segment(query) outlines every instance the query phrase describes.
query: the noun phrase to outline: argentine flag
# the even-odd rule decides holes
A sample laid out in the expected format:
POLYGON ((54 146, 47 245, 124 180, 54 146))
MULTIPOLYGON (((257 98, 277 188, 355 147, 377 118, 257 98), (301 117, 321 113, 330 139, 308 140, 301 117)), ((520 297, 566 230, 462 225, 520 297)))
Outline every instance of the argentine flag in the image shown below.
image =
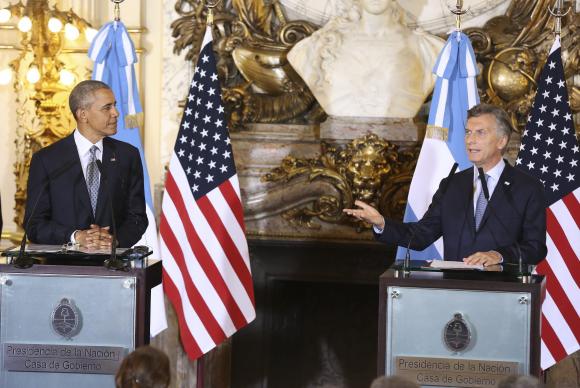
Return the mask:
MULTIPOLYGON (((426 133, 410 187, 404 222, 415 222, 423 217, 442 179, 446 177, 456 161, 459 165, 458 172, 471 166, 465 148, 464 138, 467 110, 480 102, 475 78, 478 73, 475 57, 469 38, 460 31, 454 31, 450 35, 436 62, 433 71, 437 78, 433 94, 426 133)), ((411 258, 417 260, 442 259, 443 243, 441 238, 423 251, 411 251, 411 258)), ((396 259, 404 259, 406 247, 399 247, 396 259)))
MULTIPOLYGON (((131 144, 139 150, 142 163, 144 180, 144 189, 148 222, 147 230, 136 245, 147 245, 153 252, 153 257, 159 257, 159 244, 148 172, 139 130, 143 123, 141 107, 134 68, 137 58, 135 48, 126 28, 121 21, 114 21, 104 25, 97 33, 89 48, 88 55, 95 63, 92 75, 92 79, 104 82, 110 86, 117 100, 117 108, 120 115, 117 126, 117 133, 114 138, 131 144)), ((152 337, 167 327, 162 289, 159 285, 152 290, 151 315, 150 329, 152 337)))

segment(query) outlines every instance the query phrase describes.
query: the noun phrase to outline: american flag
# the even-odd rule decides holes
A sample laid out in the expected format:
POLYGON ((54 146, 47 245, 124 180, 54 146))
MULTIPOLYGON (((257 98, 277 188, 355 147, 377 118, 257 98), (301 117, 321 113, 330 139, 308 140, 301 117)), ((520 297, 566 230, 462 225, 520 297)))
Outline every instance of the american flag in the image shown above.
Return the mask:
POLYGON ((221 96, 221 92, 212 45, 211 30, 208 26, 205 34, 170 163, 163 200, 160 228, 164 289, 177 314, 182 344, 190 359, 196 359, 216 346, 255 318, 254 294, 238 179, 235 167, 221 96))
POLYGON ((574 123, 569 103, 561 56, 560 40, 556 38, 540 78, 536 96, 524 133, 516 162, 516 166, 540 179, 544 185, 547 202, 547 257, 537 267, 536 272, 546 276, 546 296, 542 305, 541 344, 541 368, 546 369, 580 348, 580 261, 580 169, 578 165, 580 151, 575 132, 574 123))

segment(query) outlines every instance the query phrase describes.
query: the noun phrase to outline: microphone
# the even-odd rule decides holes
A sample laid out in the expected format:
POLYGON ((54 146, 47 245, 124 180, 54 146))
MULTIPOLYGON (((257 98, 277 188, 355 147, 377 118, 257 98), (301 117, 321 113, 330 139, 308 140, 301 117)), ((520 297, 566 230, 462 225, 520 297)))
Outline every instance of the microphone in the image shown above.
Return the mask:
POLYGON ((489 197, 490 199, 487 183, 483 169, 484 168, 478 167, 478 172, 479 178, 481 182, 482 188, 486 201, 489 203, 489 197))
POLYGON ((70 169, 73 165, 77 164, 76 160, 71 160, 55 170, 46 177, 37 196, 36 197, 29 215, 24 227, 24 234, 21 241, 19 252, 17 258, 13 261, 13 265, 17 268, 23 269, 30 268, 34 263, 34 259, 25 253, 27 237, 27 232, 30 221, 33 217, 40 199, 44 191, 49 183, 70 169))
MULTIPOLYGON (((406 250, 404 262, 404 271, 408 273, 410 270, 410 247, 417 230, 417 228, 413 228, 409 241, 407 245, 406 250)), ((452 167, 443 186, 441 188, 441 192, 439 201, 442 199, 447 190, 452 178, 456 171, 459 163, 455 162, 452 167)))
MULTIPOLYGON (((488 204, 487 206, 498 221, 506 233, 509 233, 509 230, 503 222, 501 217, 498 217, 495 213, 493 206, 489 201, 489 192, 487 184, 487 180, 485 179, 485 175, 483 171, 483 168, 479 167, 478 170, 479 178, 481 182, 484 195, 488 204)), ((518 256, 518 261, 519 271, 520 275, 523 271, 523 260, 520 246, 517 240, 515 240, 516 251, 518 256)), ((498 243, 492 230, 490 229, 493 239, 497 247, 498 243)), ((511 206, 515 209, 515 207, 512 202, 510 194, 508 200, 511 206)))
POLYGON ((117 258, 116 252, 117 236, 116 223, 113 205, 111 188, 108 184, 107 176, 106 175, 101 161, 97 159, 95 162, 100 173, 104 184, 105 183, 108 194, 108 203, 111 214, 112 241, 111 246, 111 254, 110 259, 105 261, 105 265, 108 269, 117 270, 126 270, 128 264, 117 258))

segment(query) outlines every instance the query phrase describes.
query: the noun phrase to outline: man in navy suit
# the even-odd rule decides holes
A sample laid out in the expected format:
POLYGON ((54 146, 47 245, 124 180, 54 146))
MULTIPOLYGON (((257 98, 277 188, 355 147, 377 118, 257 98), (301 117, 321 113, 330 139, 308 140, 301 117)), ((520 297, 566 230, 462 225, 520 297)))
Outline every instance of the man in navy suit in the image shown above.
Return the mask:
POLYGON ((502 157, 506 149, 512 129, 508 115, 500 108, 487 104, 480 104, 469 110, 465 134, 465 140, 468 156, 474 166, 441 181, 439 188, 433 197, 431 204, 422 219, 415 223, 403 223, 386 219, 374 208, 360 201, 356 201, 357 209, 344 209, 345 213, 373 224, 375 238, 386 243, 408 246, 416 250, 423 250, 443 235, 445 260, 462 260, 468 264, 482 264, 486 266, 502 263, 517 263, 520 255, 525 263, 534 264, 546 257, 546 220, 544 190, 543 185, 535 178, 509 165, 502 157), (489 203, 485 198, 477 168, 483 168, 489 192, 489 203))
POLYGON ((115 244, 121 247, 130 247, 140 239, 148 224, 145 209, 143 173, 139 152, 134 146, 108 137, 117 133, 117 120, 119 116, 114 95, 109 86, 99 81, 90 80, 80 82, 72 91, 69 98, 69 105, 78 126, 71 135, 35 153, 30 164, 25 222, 29 239, 35 243, 50 244, 77 243, 84 247, 105 249, 111 247, 112 239, 111 231, 112 221, 108 198, 111 194, 116 221, 117 237, 115 244), (102 175, 97 165, 99 160, 102 164, 102 175))

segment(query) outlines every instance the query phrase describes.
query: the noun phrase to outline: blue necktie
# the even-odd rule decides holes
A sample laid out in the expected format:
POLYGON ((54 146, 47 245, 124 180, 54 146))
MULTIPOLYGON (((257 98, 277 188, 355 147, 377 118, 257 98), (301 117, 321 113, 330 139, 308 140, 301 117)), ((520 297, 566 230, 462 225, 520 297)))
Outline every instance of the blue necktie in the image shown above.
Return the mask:
POLYGON ((86 176, 87 184, 93 214, 95 217, 100 180, 100 174, 96 162, 97 158, 96 156, 97 146, 93 145, 90 150, 90 157, 89 162, 87 166, 87 172, 86 176))
MULTIPOLYGON (((475 213, 475 225, 476 231, 478 230, 482 219, 486 209, 488 201, 486 199, 484 193, 483 186, 482 188, 479 195, 477 199, 475 213)), ((489 179, 489 175, 485 174, 486 183, 487 183, 489 179)))

